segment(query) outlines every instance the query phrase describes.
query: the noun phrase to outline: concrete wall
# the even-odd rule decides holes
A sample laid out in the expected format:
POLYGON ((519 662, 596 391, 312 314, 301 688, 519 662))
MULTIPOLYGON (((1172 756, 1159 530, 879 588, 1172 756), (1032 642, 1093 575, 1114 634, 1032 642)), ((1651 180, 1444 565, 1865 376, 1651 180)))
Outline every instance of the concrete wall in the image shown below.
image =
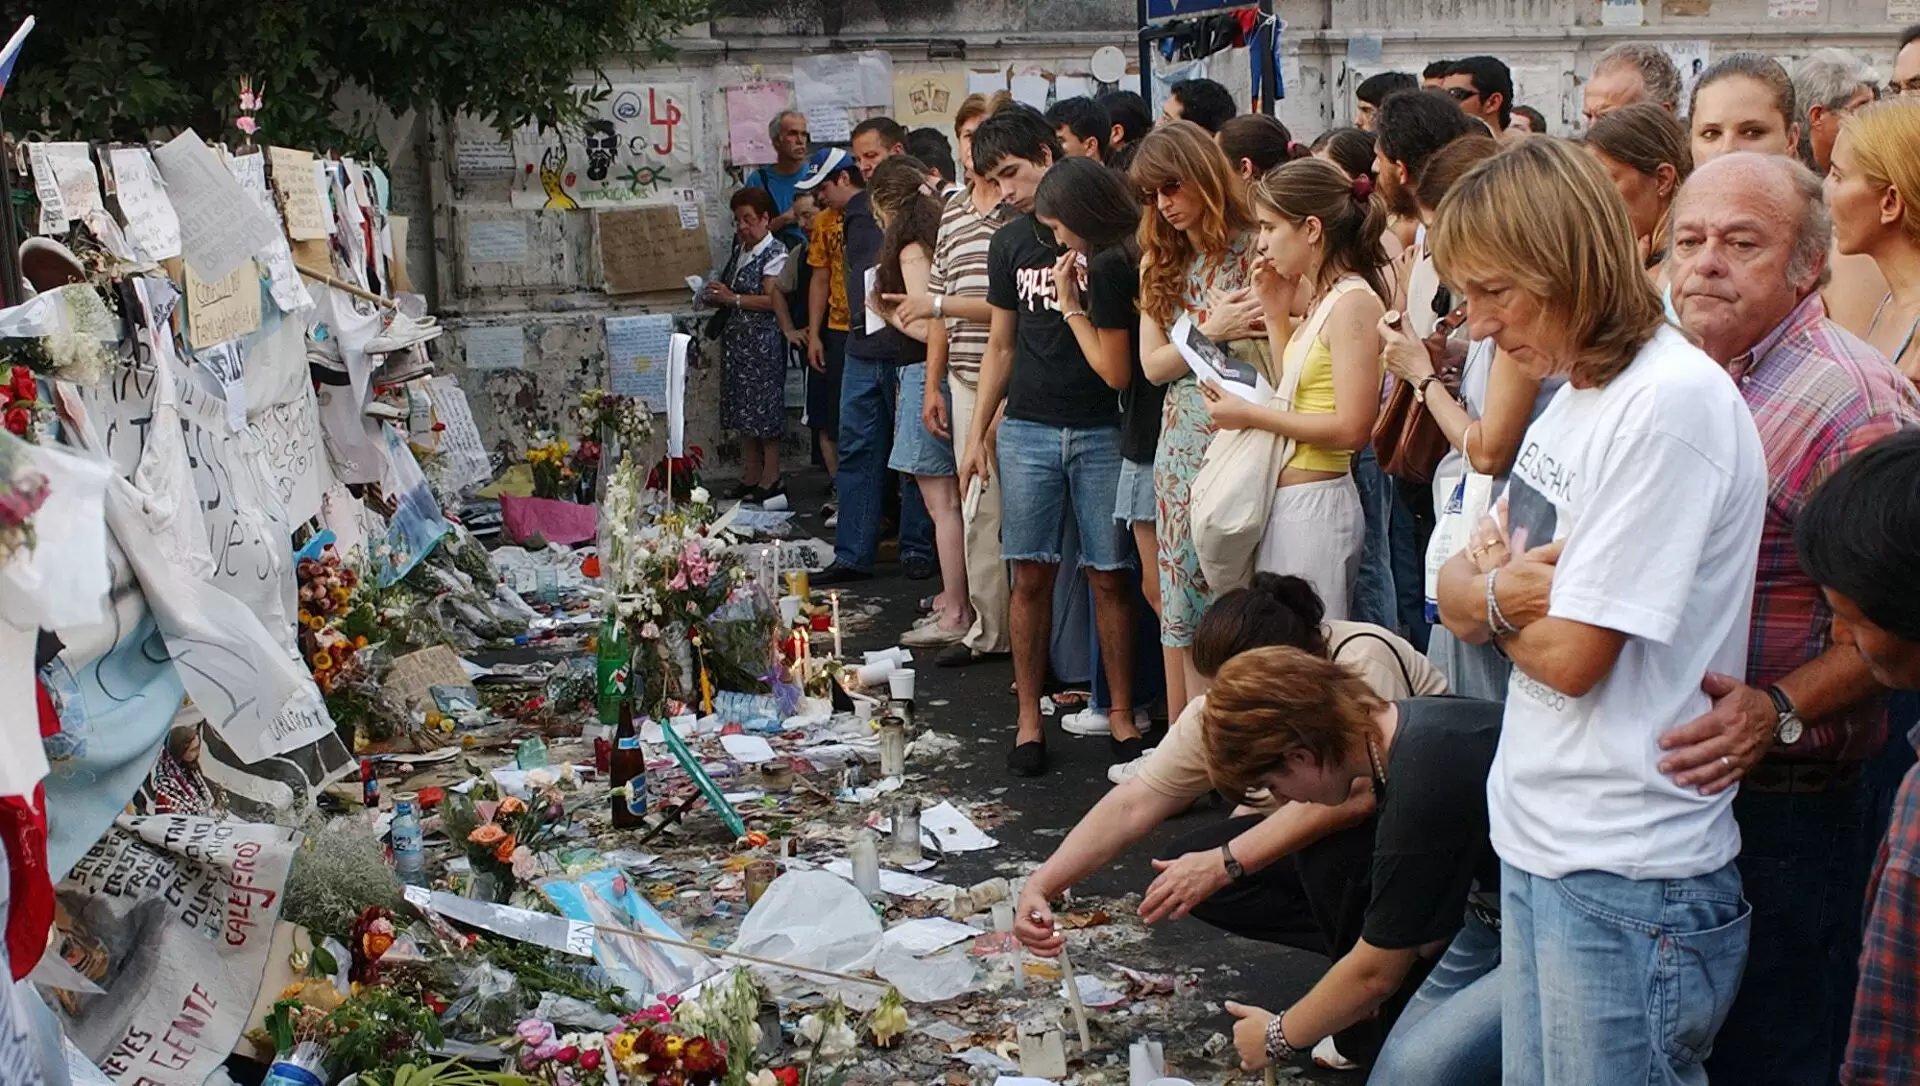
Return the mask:
MULTIPOLYGON (((455 169, 462 141, 478 146, 498 138, 470 124, 408 120, 389 125, 396 203, 415 219, 408 245, 414 278, 452 331, 438 346, 442 372, 461 373, 484 437, 491 446, 517 450, 534 428, 566 426, 580 389, 607 381, 603 318, 638 313, 689 313, 686 292, 613 298, 602 292, 590 211, 515 210, 504 175, 474 180, 455 169), (474 222, 523 222, 528 254, 517 264, 473 263, 461 242, 474 222), (472 329, 521 328, 525 366, 467 373, 465 346, 472 329)), ((1788 59, 1829 44, 1858 49, 1886 71, 1907 0, 1892 0, 1894 18, 1880 0, 1664 0, 1607 6, 1588 0, 1282 0, 1285 97, 1278 113, 1302 140, 1351 119, 1351 88, 1367 75, 1392 68, 1416 71, 1433 58, 1484 52, 1502 56, 1515 69, 1519 102, 1540 108, 1560 135, 1578 125, 1581 82, 1601 50, 1628 38, 1706 43, 1711 55, 1751 48, 1788 59)), ((889 50, 896 74, 1029 65, 1059 74, 1085 73, 1095 48, 1114 44, 1134 56, 1133 5, 1125 0, 771 0, 755 18, 726 18, 688 33, 675 63, 640 69, 615 61, 607 66, 612 81, 675 82, 692 87, 699 157, 695 181, 709 223, 713 262, 724 260, 730 227, 725 203, 741 175, 727 160, 726 87, 755 81, 789 81, 794 57, 840 48, 889 50)), ((717 431, 718 363, 710 352, 695 364, 689 382, 689 438, 725 464, 737 455, 717 431)), ((1239 50, 1206 61, 1205 72, 1248 96, 1249 55, 1239 50)), ((795 434, 788 463, 804 456, 804 439, 795 434)))

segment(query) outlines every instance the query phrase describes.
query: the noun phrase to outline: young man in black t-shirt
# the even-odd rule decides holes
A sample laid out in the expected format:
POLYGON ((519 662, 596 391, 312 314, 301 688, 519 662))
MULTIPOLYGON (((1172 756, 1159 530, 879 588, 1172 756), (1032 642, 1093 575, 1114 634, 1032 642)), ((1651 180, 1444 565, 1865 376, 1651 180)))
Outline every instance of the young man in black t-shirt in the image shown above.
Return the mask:
POLYGON ((1074 515, 1080 538, 1080 559, 1094 592, 1097 631, 1112 699, 1115 757, 1126 762, 1144 751, 1144 743, 1131 727, 1132 627, 1131 549, 1112 515, 1122 459, 1118 397, 1088 363, 1068 320, 1087 318, 1085 311, 1062 313, 1052 278, 1063 248, 1032 212, 1034 191, 1062 151, 1053 127, 1031 108, 1013 106, 986 119, 973 137, 976 172, 997 186, 1002 200, 1023 215, 994 234, 989 251, 990 338, 982 363, 968 455, 958 481, 963 493, 974 475, 998 470, 1003 496, 1002 554, 1014 566, 1010 627, 1019 700, 1018 738, 1006 764, 1015 776, 1038 776, 1046 770, 1045 741, 1039 700, 1048 664, 1053 584, 1060 564, 1065 516, 1074 515), (1004 406, 1004 420, 997 422, 998 463, 990 463, 986 443, 1004 406))
MULTIPOLYGON (((1371 782, 1377 808, 1367 905, 1358 932, 1324 931, 1335 963, 1314 988, 1281 1015, 1228 1002, 1236 1019, 1235 1042, 1247 1070, 1295 1059, 1335 1033, 1371 1019, 1392 1030, 1374 1065, 1373 1082, 1501 1083, 1499 960, 1499 862, 1489 841, 1485 783, 1497 750, 1504 708, 1500 703, 1456 698, 1417 698, 1392 704, 1378 699, 1364 681, 1337 663, 1291 648, 1270 646, 1243 653, 1221 668, 1209 690, 1201 727, 1213 782, 1231 796, 1262 786, 1286 801, 1336 805, 1347 801, 1358 782, 1371 782)), ((1337 917, 1342 898, 1354 890, 1349 878, 1313 880, 1307 848, 1298 858, 1315 914, 1337 917)))

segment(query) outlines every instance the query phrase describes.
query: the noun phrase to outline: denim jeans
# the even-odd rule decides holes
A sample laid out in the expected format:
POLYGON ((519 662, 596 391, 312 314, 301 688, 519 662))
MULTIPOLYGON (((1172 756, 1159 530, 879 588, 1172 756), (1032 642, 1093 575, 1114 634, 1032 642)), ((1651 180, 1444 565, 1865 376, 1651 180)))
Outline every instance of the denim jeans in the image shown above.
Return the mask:
POLYGON ((1872 858, 1862 841, 1866 794, 1857 786, 1814 794, 1763 793, 1742 788, 1732 807, 1741 830, 1742 850, 1737 862, 1747 897, 1753 907, 1751 947, 1744 979, 1708 1068, 1713 1081, 1755 1086, 1819 1086, 1837 1082, 1855 991, 1867 878, 1872 858))
POLYGON ((1349 604, 1349 619, 1398 631, 1400 627, 1390 540, 1390 530, 1395 497, 1391 482, 1380 469, 1374 449, 1370 445, 1359 450, 1353 461, 1353 475, 1365 518, 1364 540, 1359 569, 1352 586, 1349 604))
POLYGON ((1393 588, 1399 615, 1398 621, 1386 625, 1403 633, 1407 640, 1424 653, 1427 649, 1430 624, 1425 617, 1424 578, 1426 545, 1433 529, 1431 485, 1403 482, 1392 477, 1385 477, 1396 499, 1391 504, 1388 538, 1393 588))
POLYGON ((1002 523, 1002 552, 1007 560, 1060 564, 1063 559, 1063 530, 1065 519, 1073 518, 1079 533, 1078 564, 1094 570, 1111 571, 1135 566, 1131 534, 1112 517, 1121 464, 1119 426, 1064 428, 1008 417, 1001 422, 997 446, 1004 507, 1008 512, 1002 523))
POLYGON ((1709 1081, 1704 1063, 1739 988, 1746 957, 1752 911, 1742 896, 1740 872, 1732 862, 1710 874, 1687 879, 1635 880, 1589 870, 1556 879, 1535 876, 1503 862, 1501 956, 1503 1081, 1547 1086, 1704 1085, 1709 1081))
POLYGON ((1502 1086, 1500 933, 1470 911, 1466 923, 1401 1014, 1374 1065, 1369 1082, 1387 1086, 1502 1086))
MULTIPOLYGON (((839 471, 835 481, 840 503, 835 539, 835 563, 871 572, 878 548, 898 383, 898 367, 889 363, 869 361, 847 354, 842 371, 839 429, 839 471)), ((933 557, 931 519, 911 477, 901 477, 899 536, 901 557, 933 557)))

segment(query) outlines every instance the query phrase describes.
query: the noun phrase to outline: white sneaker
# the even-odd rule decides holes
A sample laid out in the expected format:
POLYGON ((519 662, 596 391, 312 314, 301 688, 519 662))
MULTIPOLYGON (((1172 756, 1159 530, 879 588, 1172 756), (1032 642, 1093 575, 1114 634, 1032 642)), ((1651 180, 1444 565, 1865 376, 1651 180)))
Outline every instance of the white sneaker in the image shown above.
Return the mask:
POLYGON ((969 627, 950 628, 943 625, 936 619, 917 625, 903 634, 898 641, 900 645, 910 648, 941 648, 958 642, 964 639, 969 627))
POLYGON ((1320 1067, 1333 1070, 1347 1071, 1362 1069, 1362 1065, 1343 1056, 1337 1050, 1332 1035, 1322 1039, 1313 1049, 1311 1055, 1315 1064, 1320 1067))
MULTIPOLYGON (((1111 724, 1107 712, 1090 709, 1068 714, 1061 719, 1062 728, 1070 734, 1081 736, 1111 736, 1111 724)), ((1134 709, 1135 728, 1143 735, 1151 728, 1151 713, 1145 709, 1134 709)))
POLYGON ((1132 779, 1138 772, 1150 755, 1144 755, 1139 758, 1125 763, 1110 765, 1107 772, 1108 779, 1115 785, 1123 784, 1132 779))
POLYGON ((827 517, 823 522, 823 527, 830 528, 835 528, 839 522, 839 517, 837 509, 833 514, 827 517))

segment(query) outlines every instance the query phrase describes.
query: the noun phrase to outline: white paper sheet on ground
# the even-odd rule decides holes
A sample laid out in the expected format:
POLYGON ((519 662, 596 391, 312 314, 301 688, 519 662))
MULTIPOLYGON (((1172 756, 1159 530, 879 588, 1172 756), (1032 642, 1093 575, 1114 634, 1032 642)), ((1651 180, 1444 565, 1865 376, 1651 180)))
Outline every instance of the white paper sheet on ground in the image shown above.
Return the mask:
POLYGON ((895 945, 917 956, 931 954, 984 933, 980 930, 944 917, 928 917, 905 921, 888 929, 885 937, 895 945))
POLYGON ((723 735, 720 740, 730 756, 739 761, 751 764, 770 761, 776 758, 777 754, 765 738, 755 735, 740 734, 738 735, 723 735))
POLYGON ((939 842, 945 852, 959 852, 978 851, 997 847, 999 842, 979 829, 973 822, 955 808, 950 801, 944 801, 938 805, 923 811, 921 817, 923 837, 930 837, 939 842))
MULTIPOLYGON (((915 897, 948 885, 938 881, 884 868, 880 872, 880 885, 883 892, 900 897, 915 897)), ((851 862, 842 858, 823 865, 823 870, 850 881, 852 877, 851 862)))
POLYGON ((1274 389, 1250 363, 1232 356, 1204 335, 1188 316, 1183 315, 1172 328, 1168 336, 1201 383, 1213 382, 1223 389, 1251 402, 1264 404, 1273 397, 1274 389))

